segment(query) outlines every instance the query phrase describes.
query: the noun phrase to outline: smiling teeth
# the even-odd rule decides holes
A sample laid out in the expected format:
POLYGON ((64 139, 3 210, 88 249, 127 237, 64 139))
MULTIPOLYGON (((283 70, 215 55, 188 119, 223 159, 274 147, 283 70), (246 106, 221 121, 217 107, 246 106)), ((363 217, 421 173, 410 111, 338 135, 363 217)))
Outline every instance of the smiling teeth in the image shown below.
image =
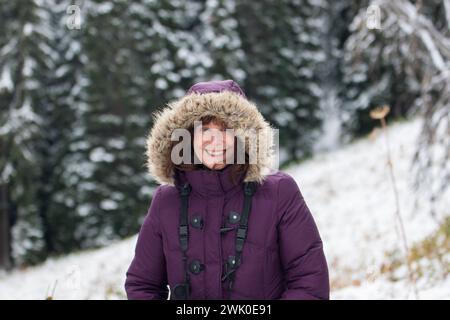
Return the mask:
POLYGON ((212 151, 204 150, 211 156, 218 156, 223 155, 224 151, 214 152, 210 152, 212 151))

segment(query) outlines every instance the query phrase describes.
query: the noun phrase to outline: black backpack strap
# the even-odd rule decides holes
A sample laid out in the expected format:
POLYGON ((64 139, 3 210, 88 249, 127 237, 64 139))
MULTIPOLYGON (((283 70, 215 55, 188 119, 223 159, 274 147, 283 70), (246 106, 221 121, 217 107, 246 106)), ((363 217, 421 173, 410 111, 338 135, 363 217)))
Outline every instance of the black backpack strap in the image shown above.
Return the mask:
POLYGON ((186 182, 184 186, 180 189, 181 205, 179 224, 179 241, 183 256, 183 264, 185 272, 185 278, 183 283, 177 285, 173 288, 174 296, 174 300, 185 299, 189 299, 190 293, 190 279, 188 270, 187 257, 188 242, 189 238, 188 215, 188 203, 189 195, 191 190, 191 186, 186 182))
POLYGON ((187 251, 188 245, 189 228, 188 227, 188 202, 189 196, 191 189, 191 187, 187 182, 180 191, 181 203, 180 219, 179 226, 179 240, 181 249, 183 252, 187 251))
POLYGON ((248 224, 248 219, 251 209, 252 197, 255 191, 255 186, 253 182, 245 183, 244 190, 244 196, 245 194, 244 202, 244 206, 240 221, 240 223, 236 233, 236 240, 235 244, 236 254, 236 265, 240 265, 241 255, 247 234, 248 224))
POLYGON ((244 185, 244 204, 239 226, 236 231, 235 250, 235 257, 227 262, 227 270, 225 274, 222 278, 222 281, 229 279, 228 288, 229 299, 231 296, 232 287, 233 285, 235 272, 241 263, 241 257, 245 241, 247 236, 248 224, 248 220, 251 209, 252 197, 256 191, 256 182, 246 182, 244 185))

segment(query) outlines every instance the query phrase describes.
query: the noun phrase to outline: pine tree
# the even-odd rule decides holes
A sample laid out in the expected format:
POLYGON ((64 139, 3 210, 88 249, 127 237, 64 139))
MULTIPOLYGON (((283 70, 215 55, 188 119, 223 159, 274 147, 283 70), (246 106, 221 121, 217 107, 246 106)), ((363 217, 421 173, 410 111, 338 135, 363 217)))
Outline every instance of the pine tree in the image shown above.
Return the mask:
POLYGON ((415 7, 418 13, 423 15, 423 16, 431 21, 434 27, 444 35, 449 38, 450 34, 450 30, 448 18, 450 7, 450 3, 446 0, 411 0, 415 7))
POLYGON ((79 138, 82 148, 68 163, 74 174, 77 202, 76 213, 82 218, 75 231, 75 237, 82 247, 101 245, 115 239, 131 235, 138 231, 140 222, 148 208, 151 192, 154 186, 146 172, 145 163, 145 138, 151 126, 151 114, 169 100, 184 94, 187 86, 191 84, 195 72, 199 72, 200 61, 192 61, 192 50, 197 50, 194 37, 189 34, 190 25, 196 18, 186 4, 169 1, 148 1, 132 2, 117 0, 106 3, 98 1, 87 2, 82 9, 86 14, 82 42, 82 48, 87 60, 97 62, 88 64, 84 72, 87 80, 86 91, 86 107, 81 116, 81 126, 83 133, 79 138))
POLYGON ((39 113, 41 93, 45 91, 45 86, 41 81, 41 77, 51 62, 48 54, 45 50, 49 41, 48 34, 48 29, 45 23, 47 12, 34 1, 24 2, 11 2, 3 1, 0 7, 1 17, 0 21, 2 32, 0 50, 2 58, 0 64, 1 83, 0 96, 1 105, 0 120, 0 145, 2 149, 0 164, 1 189, 3 190, 3 205, 7 206, 8 214, 18 220, 13 230, 13 252, 16 257, 27 255, 29 261, 33 262, 41 259, 46 245, 46 237, 47 217, 40 212, 37 202, 39 187, 37 181, 40 174, 37 156, 36 144, 41 138, 40 127, 43 121, 39 113))
POLYGON ((366 12, 362 9, 355 18, 350 29, 351 33, 345 44, 343 69, 344 79, 345 123, 350 132, 357 133, 367 132, 375 124, 368 119, 368 110, 380 104, 389 104, 394 111, 394 117, 405 117, 420 114, 424 119, 422 132, 419 136, 418 147, 414 157, 415 185, 428 194, 432 203, 446 193, 449 179, 449 172, 445 166, 450 157, 450 153, 440 150, 449 150, 450 142, 446 133, 448 127, 450 75, 450 52, 449 47, 450 3, 446 1, 414 1, 402 0, 394 1, 381 0, 370 2, 378 5, 381 11, 381 30, 371 30, 366 27, 366 12))
POLYGON ((385 6, 377 3, 380 10, 381 24, 381 29, 369 29, 367 25, 367 8, 362 8, 353 21, 350 27, 351 34, 345 43, 342 67, 343 79, 343 85, 341 93, 344 104, 344 127, 353 134, 363 134, 369 132, 375 124, 369 117, 369 110, 380 105, 389 104, 391 108, 391 117, 406 117, 414 111, 414 102, 420 96, 421 81, 428 65, 428 54, 424 51, 416 37, 410 35, 411 30, 407 25, 400 23, 396 17, 385 6))
POLYGON ((114 239, 129 235, 137 230, 138 218, 148 205, 139 189, 147 183, 142 173, 143 153, 143 128, 149 125, 144 112, 145 96, 140 96, 143 88, 148 84, 143 73, 144 67, 134 53, 136 43, 130 31, 131 26, 134 22, 130 18, 129 4, 124 1, 115 1, 105 2, 89 1, 82 4, 80 8, 84 15, 79 37, 84 59, 90 62, 82 65, 82 73, 85 80, 84 95, 81 102, 80 119, 70 147, 73 152, 65 160, 65 174, 68 190, 72 189, 74 202, 73 219, 78 222, 73 226, 69 237, 60 242, 65 246, 60 250, 91 247, 105 244, 114 239))
POLYGON ((317 136, 321 121, 319 117, 320 109, 319 103, 322 92, 316 71, 318 66, 324 62, 325 56, 320 41, 321 34, 320 30, 324 12, 323 3, 304 0, 296 1, 261 1, 253 2, 237 1, 237 11, 238 29, 242 44, 246 64, 244 86, 246 91, 251 98, 261 105, 262 111, 276 128, 280 129, 279 136, 281 149, 280 158, 282 164, 294 160, 298 160, 311 154, 313 142, 317 136))
POLYGON ((342 141, 342 127, 341 129, 343 101, 339 94, 343 91, 342 82, 343 75, 340 66, 342 64, 344 47, 345 42, 350 34, 349 26, 357 12, 362 8, 367 7, 368 1, 364 1, 342 0, 344 1, 328 2, 324 3, 323 6, 325 12, 321 30, 321 45, 326 56, 325 60, 317 69, 317 73, 323 93, 320 100, 320 117, 322 124, 320 135, 314 142, 314 152, 333 149, 338 147, 342 141))
POLYGON ((47 235, 47 254, 63 254, 80 247, 74 236, 76 226, 81 222, 75 211, 78 199, 74 182, 75 180, 70 170, 69 162, 78 152, 76 147, 82 132, 80 121, 81 112, 85 106, 85 99, 83 95, 85 79, 82 72, 83 66, 80 39, 81 31, 77 29, 70 29, 68 24, 69 13, 66 9, 75 2, 66 0, 47 0, 45 5, 50 15, 47 20, 51 33, 52 63, 47 69, 41 80, 45 85, 46 89, 40 98, 40 113, 43 119, 41 126, 41 138, 36 145, 40 161, 39 165, 41 172, 39 179, 40 189, 38 195, 39 210, 48 217, 47 235))
MULTIPOLYGON (((199 57, 202 62, 204 68, 208 79, 215 80, 233 79, 238 83, 243 85, 246 77, 247 64, 247 58, 242 46, 241 37, 239 33, 237 17, 238 14, 235 1, 227 1, 221 0, 214 2, 205 2, 204 6, 200 9, 199 22, 193 31, 203 50, 199 57)), ((195 77, 194 81, 206 81, 204 75, 200 77, 195 77)))
POLYGON ((6 195, 10 221, 18 221, 12 230, 14 247, 12 253, 18 263, 34 263, 51 254, 66 252, 67 247, 61 246, 63 238, 72 238, 66 227, 74 225, 77 221, 71 219, 74 203, 72 190, 66 188, 64 158, 70 154, 69 149, 72 134, 75 130, 78 103, 79 77, 79 46, 65 29, 64 18, 70 1, 48 0, 41 2, 19 2, 1 6, 6 39, 1 46, 4 50, 2 68, 5 78, 11 77, 11 70, 15 70, 12 79, 2 83, 11 84, 3 89, 2 96, 3 119, 1 141, 5 141, 2 157, 2 181, 7 182, 6 195))

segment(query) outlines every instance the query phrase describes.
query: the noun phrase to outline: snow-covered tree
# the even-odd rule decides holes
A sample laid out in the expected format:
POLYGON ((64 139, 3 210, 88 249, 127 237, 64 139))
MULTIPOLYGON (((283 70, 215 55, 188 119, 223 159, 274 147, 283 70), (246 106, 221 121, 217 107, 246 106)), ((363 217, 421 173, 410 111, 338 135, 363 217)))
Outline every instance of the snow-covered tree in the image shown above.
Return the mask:
POLYGON ((138 231, 141 220, 148 207, 153 186, 145 170, 145 138, 151 125, 151 114, 169 100, 183 95, 195 76, 201 74, 203 61, 197 41, 190 31, 197 18, 195 4, 172 1, 144 1, 132 2, 116 0, 107 2, 99 1, 85 2, 80 9, 85 13, 82 28, 81 45, 86 61, 92 61, 84 66, 83 74, 86 78, 85 94, 86 98, 76 139, 72 146, 79 151, 66 158, 67 168, 66 175, 72 178, 71 186, 76 192, 76 215, 81 218, 74 231, 74 237, 80 246, 85 247, 105 244, 114 239, 134 234, 138 231))
POLYGON ((3 1, 0 7, 2 35, 0 39, 0 72, 1 78, 0 87, 0 139, 2 148, 0 166, 2 188, 6 189, 6 202, 11 213, 17 217, 17 223, 13 230, 14 244, 20 243, 20 247, 14 247, 14 255, 19 257, 27 254, 31 262, 42 256, 42 251, 48 244, 48 218, 40 209, 38 201, 38 194, 40 186, 38 180, 42 173, 39 166, 40 160, 37 144, 42 138, 42 125, 44 121, 41 111, 45 104, 43 97, 46 93, 45 74, 52 65, 53 51, 51 44, 51 33, 48 25, 49 17, 49 11, 39 5, 38 1, 18 2, 9 2, 3 1))
POLYGON ((417 49, 417 42, 409 36, 409 31, 399 22, 395 16, 391 15, 381 5, 381 28, 369 29, 367 23, 367 8, 362 8, 353 21, 350 28, 351 36, 346 40, 342 67, 343 75, 344 125, 350 131, 358 134, 365 133, 373 128, 374 123, 370 118, 368 111, 377 106, 388 103, 391 107, 391 115, 397 117, 406 116, 411 109, 415 100, 420 94, 420 80, 423 72, 422 68, 418 62, 427 59, 426 53, 417 49), (415 51, 417 55, 411 55, 411 51, 415 51))
POLYGON ((390 104, 394 116, 407 116, 418 113, 424 116, 424 125, 414 163, 417 170, 417 185, 425 186, 432 199, 436 199, 443 194, 448 185, 450 172, 446 165, 450 159, 448 150, 450 145, 448 132, 450 108, 449 100, 450 40, 449 36, 450 6, 449 1, 414 1, 402 0, 394 1, 380 0, 369 3, 380 9, 381 17, 380 29, 367 29, 367 11, 362 9, 355 18, 351 26, 351 34, 345 45, 343 68, 344 80, 344 105, 345 125, 353 132, 366 132, 375 124, 369 121, 368 109, 383 104, 390 104))
MULTIPOLYGON (((395 3, 384 3, 391 13, 396 16, 400 23, 408 27, 410 31, 410 37, 416 38, 418 50, 410 53, 416 58, 418 52, 425 52, 427 59, 421 60, 417 59, 424 70, 421 80, 421 94, 414 104, 416 112, 420 114, 424 119, 413 166, 416 172, 415 182, 417 187, 428 195, 432 203, 448 193, 450 188, 450 142, 450 1, 446 0, 439 3, 432 1, 414 6, 407 1, 402 0, 395 3)), ((443 217, 434 217, 438 219, 443 217)), ((434 208, 432 212, 434 216, 434 208)))
POLYGON ((82 2, 63 0, 49 0, 41 5, 45 6, 51 15, 47 20, 51 31, 52 62, 42 80, 46 88, 40 100, 42 105, 39 112, 43 119, 41 126, 41 139, 37 141, 36 146, 39 156, 39 166, 41 173, 39 177, 40 189, 38 193, 39 210, 46 215, 48 222, 47 231, 48 235, 47 254, 61 254, 77 248, 74 238, 74 227, 81 221, 76 214, 77 196, 76 191, 73 187, 73 178, 67 174, 69 170, 66 160, 78 152, 73 146, 82 130, 80 122, 81 113, 85 106, 84 85, 86 81, 82 71, 86 61, 83 57, 80 41, 80 32, 70 19, 73 12, 69 10, 71 5, 76 5, 82 2))
POLYGON ((238 27, 245 59, 245 76, 244 87, 250 97, 261 105, 262 111, 275 126, 280 129, 280 144, 282 148, 280 159, 282 163, 300 159, 310 154, 313 142, 317 135, 320 124, 319 109, 319 102, 322 91, 316 71, 319 65, 324 62, 326 57, 321 46, 321 29, 324 22, 324 1, 296 0, 298 1, 237 1, 236 7, 238 27))
POLYGON ((321 47, 326 57, 325 61, 318 66, 317 70, 317 74, 323 94, 320 97, 320 118, 322 121, 322 125, 319 137, 314 141, 314 151, 328 150, 336 148, 341 144, 341 133, 342 111, 343 103, 339 94, 343 89, 341 64, 343 57, 344 45, 350 33, 350 24, 354 17, 360 9, 367 6, 368 1, 364 1, 342 0, 344 1, 325 2, 323 6, 325 12, 322 26, 320 30, 321 47))

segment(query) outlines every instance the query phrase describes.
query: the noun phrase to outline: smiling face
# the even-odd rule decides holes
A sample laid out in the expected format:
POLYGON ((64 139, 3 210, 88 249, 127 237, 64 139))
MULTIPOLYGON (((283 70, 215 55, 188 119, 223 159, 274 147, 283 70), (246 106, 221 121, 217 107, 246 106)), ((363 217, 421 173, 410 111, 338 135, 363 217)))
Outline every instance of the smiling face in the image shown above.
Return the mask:
POLYGON ((214 170, 219 170, 224 168, 228 164, 232 163, 232 159, 234 154, 234 135, 232 130, 226 130, 225 124, 215 121, 209 121, 211 122, 205 123, 201 126, 197 126, 194 130, 194 151, 198 159, 207 167, 214 170))

